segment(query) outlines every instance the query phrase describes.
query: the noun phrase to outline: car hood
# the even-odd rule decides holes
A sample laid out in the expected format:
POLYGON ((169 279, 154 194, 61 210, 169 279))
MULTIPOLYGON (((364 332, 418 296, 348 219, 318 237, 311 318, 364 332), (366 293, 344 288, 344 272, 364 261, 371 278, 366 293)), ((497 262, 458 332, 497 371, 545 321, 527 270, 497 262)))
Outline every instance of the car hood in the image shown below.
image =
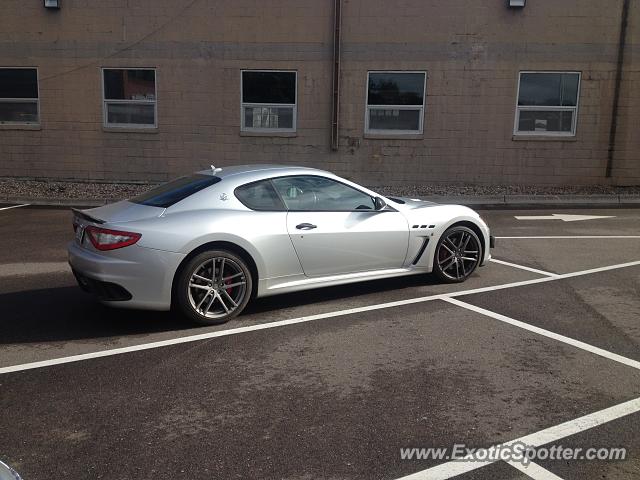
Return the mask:
POLYGON ((103 221, 107 223, 122 223, 158 217, 162 215, 166 208, 143 205, 127 201, 121 201, 111 204, 86 210, 82 210, 82 213, 94 219, 103 221))
MULTIPOLYGON (((440 205, 434 202, 413 198, 407 197, 391 196, 393 197, 386 197, 393 201, 395 200, 399 200, 400 205, 406 209, 413 209, 433 207, 440 205)), ((395 206, 395 203, 390 204, 395 206)))

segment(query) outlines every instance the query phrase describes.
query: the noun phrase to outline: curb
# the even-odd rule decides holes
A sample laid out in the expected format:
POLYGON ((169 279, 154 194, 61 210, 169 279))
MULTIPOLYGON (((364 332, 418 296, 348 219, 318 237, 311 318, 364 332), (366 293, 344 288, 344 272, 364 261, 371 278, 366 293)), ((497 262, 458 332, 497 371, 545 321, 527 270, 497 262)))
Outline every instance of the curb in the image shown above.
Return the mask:
POLYGON ((438 196, 424 197, 425 200, 446 204, 459 204, 474 207, 501 208, 517 208, 522 207, 545 208, 560 207, 595 208, 600 207, 631 208, 640 206, 640 195, 500 195, 498 196, 438 196))
MULTIPOLYGON (((640 195, 507 195, 485 196, 462 196, 430 196, 422 197, 423 200, 444 204, 456 204, 479 208, 505 208, 509 209, 522 207, 541 208, 563 207, 590 208, 606 207, 619 208, 629 208, 640 207, 640 195)), ((116 198, 92 199, 42 198, 37 199, 0 197, 0 204, 16 205, 25 204, 32 206, 42 206, 63 208, 80 207, 88 208, 101 206, 121 200, 116 198)))

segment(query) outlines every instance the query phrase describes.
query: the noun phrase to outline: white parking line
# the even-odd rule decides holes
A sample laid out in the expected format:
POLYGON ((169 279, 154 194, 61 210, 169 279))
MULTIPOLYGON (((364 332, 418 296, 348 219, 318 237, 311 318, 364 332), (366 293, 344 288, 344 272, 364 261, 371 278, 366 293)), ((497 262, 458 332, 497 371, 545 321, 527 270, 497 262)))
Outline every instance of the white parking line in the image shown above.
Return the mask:
POLYGON ((584 235, 582 236, 512 236, 494 237, 497 239, 640 239, 640 236, 632 235, 599 236, 589 235, 584 235))
POLYGON ((0 208, 0 211, 5 210, 13 209, 15 208, 19 208, 31 205, 29 204, 20 204, 22 205, 17 205, 6 207, 4 207, 0 208))
POLYGON ((500 260, 492 257, 491 262, 520 269, 539 274, 547 276, 554 277, 558 276, 558 274, 553 273, 533 268, 500 260))
MULTIPOLYGON (((554 442, 612 421, 640 411, 640 397, 584 416, 516 439, 499 445, 496 449, 524 443, 529 446, 538 447, 554 442)), ((403 477, 397 480, 443 480, 475 470, 482 467, 497 462, 493 460, 476 461, 470 460, 452 461, 403 477)), ((475 451, 476 458, 489 458, 485 451, 475 451)))
POLYGON ((536 480, 562 480, 562 478, 556 475, 537 464, 530 461, 526 466, 521 463, 517 462, 505 462, 507 463, 521 472, 527 476, 536 480))
POLYGON ((535 279, 493 286, 414 298, 360 307, 285 320, 223 330, 149 343, 58 358, 9 366, 0 368, 0 374, 9 373, 110 356, 162 347, 255 331, 280 327, 365 312, 443 299, 503 289, 512 288, 557 280, 640 265, 640 261, 625 263, 559 275, 552 277, 548 276, 535 279))
POLYGON ((637 369, 640 369, 640 362, 622 356, 566 336, 555 333, 492 311, 452 298, 443 298, 442 300, 457 306, 473 311, 500 321, 538 334, 567 344, 572 346, 637 369))

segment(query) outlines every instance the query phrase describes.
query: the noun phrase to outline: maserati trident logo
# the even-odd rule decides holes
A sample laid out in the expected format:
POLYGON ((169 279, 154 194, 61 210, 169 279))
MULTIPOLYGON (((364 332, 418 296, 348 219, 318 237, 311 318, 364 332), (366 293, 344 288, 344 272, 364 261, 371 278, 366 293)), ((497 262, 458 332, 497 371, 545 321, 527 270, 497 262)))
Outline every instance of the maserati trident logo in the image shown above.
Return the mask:
POLYGON ((226 193, 222 193, 219 198, 220 198, 221 201, 227 201, 228 199, 228 195, 226 193))

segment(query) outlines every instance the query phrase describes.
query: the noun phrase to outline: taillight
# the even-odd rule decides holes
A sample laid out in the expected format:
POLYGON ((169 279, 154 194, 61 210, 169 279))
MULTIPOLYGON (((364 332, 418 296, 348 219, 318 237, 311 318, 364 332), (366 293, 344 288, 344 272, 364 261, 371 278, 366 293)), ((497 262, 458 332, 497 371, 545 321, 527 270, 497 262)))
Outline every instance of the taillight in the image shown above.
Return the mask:
POLYGON ((92 226, 88 226, 85 230, 91 242, 96 249, 103 251, 121 248, 135 244, 141 237, 141 234, 132 232, 120 231, 113 230, 92 226))

